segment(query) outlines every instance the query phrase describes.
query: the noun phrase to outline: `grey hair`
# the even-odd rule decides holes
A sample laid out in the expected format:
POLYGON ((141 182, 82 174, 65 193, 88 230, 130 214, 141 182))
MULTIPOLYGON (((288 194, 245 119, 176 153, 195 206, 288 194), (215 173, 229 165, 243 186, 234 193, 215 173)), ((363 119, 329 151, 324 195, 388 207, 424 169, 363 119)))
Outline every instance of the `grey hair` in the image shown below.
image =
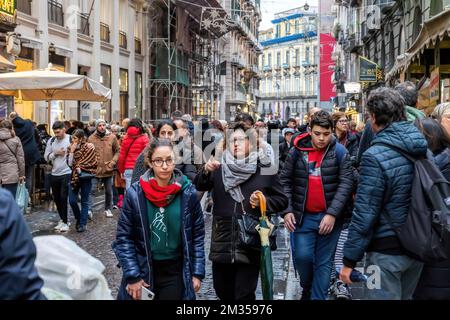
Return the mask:
POLYGON ((418 93, 417 88, 415 84, 409 81, 405 81, 405 82, 398 84, 395 88, 396 91, 400 93, 400 95, 404 98, 406 106, 414 107, 416 106, 418 98, 418 93))
POLYGON ((445 114, 450 113, 450 104, 448 101, 447 103, 443 103, 436 106, 431 115, 434 118, 439 120, 439 123, 444 115, 445 114))

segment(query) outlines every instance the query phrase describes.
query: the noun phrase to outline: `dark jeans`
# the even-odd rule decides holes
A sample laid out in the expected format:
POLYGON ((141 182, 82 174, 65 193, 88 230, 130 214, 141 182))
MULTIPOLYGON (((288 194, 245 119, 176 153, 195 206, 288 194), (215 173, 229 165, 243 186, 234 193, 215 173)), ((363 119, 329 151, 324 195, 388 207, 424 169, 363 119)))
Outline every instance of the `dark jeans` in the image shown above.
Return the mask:
POLYGON ((97 188, 98 183, 101 182, 104 184, 105 200, 105 210, 111 210, 112 208, 113 192, 112 187, 113 189, 113 177, 106 177, 104 178, 96 178, 92 179, 92 186, 90 194, 89 207, 90 210, 92 210, 92 204, 97 188))
POLYGON ((117 188, 113 185, 113 205, 117 205, 117 204, 119 200, 119 192, 117 188))
POLYGON ((50 174, 44 174, 44 186, 46 194, 46 200, 51 200, 51 179, 52 175, 50 174))
POLYGON ((16 198, 16 194, 18 186, 18 183, 14 183, 16 184, 5 184, 1 185, 2 188, 9 191, 13 195, 14 199, 16 198))
POLYGON ((88 213, 89 207, 89 200, 92 184, 92 179, 87 179, 83 180, 80 180, 77 187, 73 189, 71 185, 69 187, 69 200, 72 210, 77 221, 77 225, 82 226, 86 226, 87 222, 88 213), (77 202, 79 193, 81 193, 81 212, 77 202))
POLYGON ((33 177, 35 165, 27 165, 25 166, 26 182, 26 187, 31 197, 32 195, 33 177))
POLYGON ((260 267, 259 265, 247 264, 229 264, 213 263, 212 268, 214 288, 219 299, 228 301, 241 300, 255 300, 256 296, 255 294, 257 286, 260 267))
POLYGON ((342 226, 335 224, 333 231, 327 235, 318 235, 319 227, 322 220, 325 215, 324 213, 313 214, 305 213, 303 217, 302 225, 297 227, 294 233, 294 259, 297 271, 299 272, 301 286, 304 292, 308 297, 311 293, 311 300, 325 300, 327 299, 334 254, 342 226))
POLYGON ((58 211, 58 213, 62 221, 67 224, 68 220, 68 204, 67 206, 68 198, 68 191, 71 175, 67 174, 68 175, 56 176, 51 176, 51 182, 52 190, 54 201, 58 211))
POLYGON ((177 260, 153 261, 154 277, 154 283, 153 288, 155 295, 155 300, 182 300, 183 296, 184 287, 183 280, 183 266, 181 258, 177 260))

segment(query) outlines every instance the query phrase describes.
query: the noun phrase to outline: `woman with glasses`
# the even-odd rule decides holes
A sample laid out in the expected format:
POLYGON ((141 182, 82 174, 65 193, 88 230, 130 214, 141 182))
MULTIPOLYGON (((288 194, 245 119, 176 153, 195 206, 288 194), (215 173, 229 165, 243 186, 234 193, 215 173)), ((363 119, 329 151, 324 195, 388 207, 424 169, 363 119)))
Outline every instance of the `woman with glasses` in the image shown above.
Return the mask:
POLYGON ((276 171, 267 169, 258 159, 258 139, 255 129, 247 126, 243 123, 236 123, 231 135, 226 137, 224 143, 224 151, 220 162, 211 157, 195 180, 198 191, 211 191, 214 205, 212 213, 213 217, 210 253, 209 257, 213 264, 212 268, 214 289, 220 300, 255 300, 255 295, 260 267, 260 250, 245 246, 240 240, 238 223, 243 214, 248 214, 260 216, 256 191, 261 191, 267 199, 267 209, 269 213, 275 213, 283 211, 288 206, 288 200, 281 185, 276 171))
POLYGON ((358 140, 357 136, 350 131, 350 122, 345 113, 343 112, 337 112, 332 115, 334 126, 334 133, 339 143, 346 147, 353 163, 356 159, 358 151, 359 140, 358 140))
POLYGON ((146 288, 154 293, 156 300, 194 300, 205 274, 204 237, 204 225, 203 214, 193 185, 180 171, 175 168, 175 157, 172 144, 168 139, 154 139, 150 144, 145 159, 150 169, 140 178, 139 182, 132 184, 125 197, 123 210, 119 220, 116 238, 113 247, 123 272, 123 278, 117 299, 131 299, 140 300, 142 287, 146 288))

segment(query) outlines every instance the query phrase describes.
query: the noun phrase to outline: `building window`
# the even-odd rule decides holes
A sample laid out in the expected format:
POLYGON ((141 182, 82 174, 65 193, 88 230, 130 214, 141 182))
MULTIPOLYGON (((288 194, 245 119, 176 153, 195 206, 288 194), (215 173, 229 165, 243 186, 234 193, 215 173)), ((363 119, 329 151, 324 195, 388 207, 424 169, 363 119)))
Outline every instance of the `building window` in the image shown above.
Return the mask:
POLYGON ((295 66, 299 66, 300 64, 300 49, 296 49, 295 52, 295 66))
POLYGON ((277 67, 280 67, 281 65, 281 53, 279 52, 277 52, 277 67))
POLYGON ((275 38, 279 38, 280 36, 280 24, 278 24, 277 23, 276 28, 275 38))
POLYGON ((296 19, 295 22, 295 32, 296 34, 300 33, 300 28, 299 30, 300 24, 298 19, 296 19))
POLYGON ((56 25, 64 26, 64 12, 62 4, 57 1, 53 0, 48 0, 48 19, 49 23, 58 24, 56 25))
POLYGON ((142 73, 136 71, 135 76, 135 103, 136 107, 135 112, 135 116, 139 118, 142 118, 142 95, 143 97, 142 90, 142 84, 143 86, 142 78, 142 73))
POLYGON ((31 15, 32 14, 31 3, 32 0, 18 0, 17 3, 17 10, 29 15, 31 15))
POLYGON ((430 5, 430 17, 432 17, 443 11, 443 1, 441 0, 431 0, 430 5))
POLYGON ((286 35, 290 35, 290 21, 287 21, 285 24, 285 29, 286 35))
POLYGON ((317 59, 318 59, 317 50, 318 49, 317 46, 314 46, 314 52, 313 50, 314 54, 314 58, 313 56, 314 64, 318 65, 317 64, 318 62, 317 59))
POLYGON ((417 38, 420 32, 422 23, 422 12, 419 6, 418 6, 415 8, 413 20, 414 21, 413 30, 413 37, 412 42, 414 42, 417 38))
POLYGON ((120 86, 120 115, 121 119, 124 119, 128 117, 128 82, 128 70, 122 69, 120 69, 119 88, 120 86))
MULTIPOLYGON (((111 89, 111 66, 107 65, 101 64, 101 72, 100 83, 106 87, 111 89)), ((111 121, 111 101, 109 100, 102 104, 101 115, 105 120, 110 121, 111 121)))
POLYGON ((268 55, 268 63, 269 67, 272 67, 272 55, 270 52, 268 55))
POLYGON ((289 56, 290 50, 288 49, 285 53, 285 62, 288 66, 290 65, 290 61, 289 56))
POLYGON ((310 47, 306 47, 305 56, 305 61, 308 65, 310 62, 310 47))

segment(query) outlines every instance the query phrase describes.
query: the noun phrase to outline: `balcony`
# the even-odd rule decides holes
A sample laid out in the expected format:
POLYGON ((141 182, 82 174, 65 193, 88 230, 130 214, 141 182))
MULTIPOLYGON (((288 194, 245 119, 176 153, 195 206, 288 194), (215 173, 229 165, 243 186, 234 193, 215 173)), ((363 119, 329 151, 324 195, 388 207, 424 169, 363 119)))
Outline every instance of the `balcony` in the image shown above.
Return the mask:
POLYGON ((102 22, 100 22, 100 37, 101 41, 108 43, 110 43, 110 30, 109 25, 106 24, 102 22))
POLYGON ((242 56, 232 55, 231 62, 232 64, 237 66, 242 69, 243 68, 245 67, 244 58, 243 60, 242 56))
POLYGON ((83 13, 82 13, 78 15, 78 33, 88 36, 90 35, 90 31, 89 14, 83 13))
POLYGON ((142 43, 140 39, 135 37, 135 53, 138 54, 142 54, 142 43))
POLYGON ((126 32, 122 31, 119 31, 119 47, 123 49, 127 49, 128 45, 127 47, 127 36, 126 32))
POLYGON ((289 69, 290 67, 289 63, 285 63, 282 65, 283 69, 289 69))
POLYGON ((263 67, 263 71, 271 71, 272 69, 272 67, 268 65, 266 65, 263 67))
POLYGON ((48 22, 51 23, 62 26, 64 26, 64 12, 62 4, 61 4, 56 1, 52 0, 48 0, 48 22))
POLYGON ((26 14, 31 15, 31 1, 33 0, 18 0, 17 3, 17 10, 26 14))

